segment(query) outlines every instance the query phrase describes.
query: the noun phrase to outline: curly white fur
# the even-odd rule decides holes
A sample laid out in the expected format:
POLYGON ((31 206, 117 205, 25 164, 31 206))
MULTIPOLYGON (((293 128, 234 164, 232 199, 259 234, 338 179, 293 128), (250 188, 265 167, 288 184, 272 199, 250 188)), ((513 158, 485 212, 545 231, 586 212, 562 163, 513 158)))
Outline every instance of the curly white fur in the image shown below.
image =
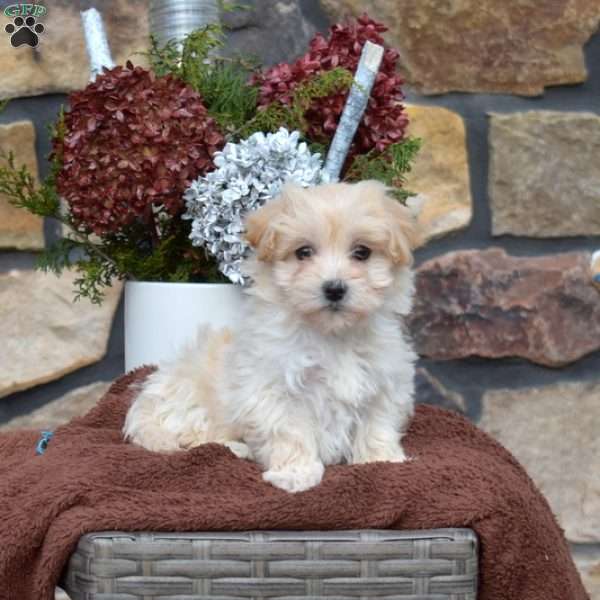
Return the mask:
POLYGON ((287 186, 281 196, 247 218, 247 238, 256 251, 245 267, 255 284, 247 290, 244 312, 237 331, 201 332, 198 342, 149 377, 127 415, 124 432, 128 439, 151 450, 170 451, 210 442, 225 443, 240 456, 253 458, 265 468, 264 480, 291 492, 302 491, 320 483, 325 465, 343 462, 402 461, 406 458, 399 440, 413 411, 413 383, 415 354, 398 321, 410 311, 413 288, 411 248, 417 241, 409 211, 385 195, 385 187, 375 181, 356 184, 330 184, 305 190, 287 186), (324 281, 343 281, 348 291, 340 301, 330 302, 323 293, 324 281), (370 248, 368 259, 359 261, 353 253, 358 246, 370 248), (313 254, 299 259, 295 250, 308 245, 313 254))

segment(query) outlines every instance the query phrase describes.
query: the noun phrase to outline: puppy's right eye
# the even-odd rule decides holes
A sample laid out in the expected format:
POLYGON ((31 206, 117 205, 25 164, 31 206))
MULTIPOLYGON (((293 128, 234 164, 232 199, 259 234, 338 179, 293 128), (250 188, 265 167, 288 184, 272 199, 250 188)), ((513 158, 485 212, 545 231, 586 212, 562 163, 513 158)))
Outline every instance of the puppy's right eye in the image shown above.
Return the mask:
POLYGON ((299 248, 295 251, 295 255, 298 260, 303 260, 312 257, 314 254, 314 249, 310 246, 306 245, 299 248))

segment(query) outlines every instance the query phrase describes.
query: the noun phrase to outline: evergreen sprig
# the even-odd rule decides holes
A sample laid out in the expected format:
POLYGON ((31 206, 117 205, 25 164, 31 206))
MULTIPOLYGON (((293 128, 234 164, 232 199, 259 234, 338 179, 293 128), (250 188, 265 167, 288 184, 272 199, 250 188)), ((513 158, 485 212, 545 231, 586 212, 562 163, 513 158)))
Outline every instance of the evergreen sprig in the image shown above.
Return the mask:
POLYGON ((347 181, 358 181, 368 179, 375 179, 383 182, 391 188, 394 195, 403 202, 414 194, 403 188, 406 181, 406 174, 410 172, 412 164, 421 146, 421 139, 409 137, 402 141, 388 146, 383 152, 379 153, 374 150, 366 154, 355 156, 344 178, 347 181))
POLYGON ((258 89, 249 83, 250 76, 257 66, 254 62, 239 57, 233 58, 220 56, 215 52, 224 45, 224 33, 221 25, 211 24, 189 34, 181 45, 171 41, 161 48, 155 39, 151 38, 151 47, 147 55, 153 71, 160 76, 169 74, 179 78, 200 94, 209 113, 224 131, 236 130, 254 115, 257 109, 258 89))
POLYGON ((11 204, 19 208, 23 208, 35 215, 43 217, 56 217, 60 207, 60 201, 54 183, 54 177, 49 177, 38 189, 34 178, 25 165, 17 166, 13 152, 6 153, 2 152, 0 156, 0 193, 6 196, 11 204))
POLYGON ((72 269, 79 275, 74 281, 76 293, 74 298, 75 302, 85 297, 95 304, 100 304, 104 298, 104 288, 110 286, 119 275, 113 262, 107 259, 101 254, 91 251, 92 244, 69 237, 65 237, 53 243, 38 259, 36 267, 45 272, 51 272, 59 276, 64 270, 72 269))
POLYGON ((247 137, 258 131, 269 132, 277 131, 281 127, 286 127, 289 131, 298 130, 306 135, 309 125, 304 115, 315 99, 324 97, 349 90, 353 80, 353 74, 343 67, 338 67, 331 70, 322 72, 301 83, 294 89, 290 102, 286 104, 276 101, 257 111, 254 117, 236 132, 242 138, 247 137))
POLYGON ((107 236, 103 241, 102 249, 112 258, 119 273, 126 274, 133 279, 148 281, 225 281, 225 279, 207 257, 203 249, 193 248, 189 241, 190 222, 178 220, 179 227, 174 227, 175 222, 167 223, 155 245, 150 244, 145 238, 139 225, 134 225, 129 232, 122 232, 117 235, 107 236), (137 243, 131 243, 137 238, 137 243))
POLYGON ((161 47, 154 35, 150 35, 150 49, 146 52, 139 53, 147 58, 151 69, 159 78, 170 74, 174 75, 179 72, 181 53, 175 42, 172 41, 161 47))
POLYGON ((75 255, 76 252, 81 249, 81 243, 74 239, 69 237, 65 237, 58 240, 45 250, 37 259, 36 267, 45 272, 51 272, 60 275, 65 269, 69 269, 77 261, 75 255))
POLYGON ((113 262, 108 262, 104 260, 99 256, 95 254, 89 254, 74 263, 74 267, 79 276, 74 281, 76 292, 74 300, 77 301, 83 298, 87 298, 94 304, 101 304, 105 295, 104 290, 112 285, 115 279, 122 279, 123 277, 117 270, 113 262))

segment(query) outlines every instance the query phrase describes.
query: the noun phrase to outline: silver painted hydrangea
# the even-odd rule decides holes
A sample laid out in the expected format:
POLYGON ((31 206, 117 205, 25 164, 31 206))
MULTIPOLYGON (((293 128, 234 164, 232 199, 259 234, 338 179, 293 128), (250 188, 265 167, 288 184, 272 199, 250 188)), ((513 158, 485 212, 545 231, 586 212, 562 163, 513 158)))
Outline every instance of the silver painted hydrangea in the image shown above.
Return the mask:
POLYGON ((300 133, 281 128, 275 133, 256 133, 238 143, 229 143, 212 158, 217 169, 194 181, 184 193, 187 211, 182 218, 193 220, 190 238, 194 246, 204 246, 216 259, 220 269, 233 283, 242 284, 248 283, 240 269, 242 261, 248 254, 250 248, 243 238, 243 218, 247 212, 257 209, 270 199, 276 196, 285 182, 290 181, 305 187, 325 182, 327 177, 322 170, 323 164, 320 155, 311 153, 306 143, 300 141, 300 133))

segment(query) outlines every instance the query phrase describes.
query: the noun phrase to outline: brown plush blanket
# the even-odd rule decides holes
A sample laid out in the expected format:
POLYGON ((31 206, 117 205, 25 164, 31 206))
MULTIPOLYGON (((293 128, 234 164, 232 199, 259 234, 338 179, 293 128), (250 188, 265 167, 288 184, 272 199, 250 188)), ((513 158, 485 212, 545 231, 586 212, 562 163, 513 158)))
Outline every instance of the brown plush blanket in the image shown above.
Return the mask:
POLYGON ((521 467, 506 450, 459 415, 431 407, 419 405, 404 443, 413 460, 404 464, 383 463, 329 467, 320 486, 294 496, 262 482, 260 469, 254 463, 238 459, 224 447, 212 444, 169 455, 154 454, 123 442, 120 430, 134 391, 130 385, 146 376, 149 368, 122 377, 91 412, 59 428, 43 456, 36 456, 35 448, 40 432, 26 431, 0 434, 0 600, 50 600, 68 557, 83 533, 101 530, 135 530, 182 531, 274 529, 343 529, 366 528, 416 529, 466 526, 475 529, 481 540, 479 600, 584 600, 588 598, 571 559, 565 539, 546 502, 521 467))

